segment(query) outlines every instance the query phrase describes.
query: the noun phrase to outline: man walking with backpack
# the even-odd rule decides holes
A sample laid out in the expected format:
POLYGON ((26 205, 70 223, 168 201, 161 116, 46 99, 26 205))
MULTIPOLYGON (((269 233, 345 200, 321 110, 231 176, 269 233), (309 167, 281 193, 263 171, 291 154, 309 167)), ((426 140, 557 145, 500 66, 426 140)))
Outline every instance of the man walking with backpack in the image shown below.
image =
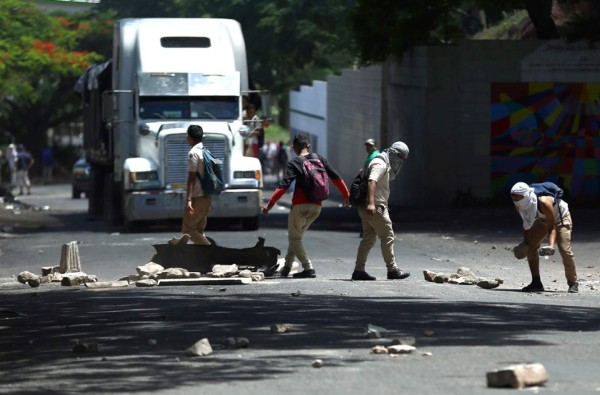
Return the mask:
POLYGON ((554 255, 554 245, 558 240, 558 248, 561 255, 567 281, 569 293, 578 293, 578 285, 574 257, 571 246, 572 221, 568 204, 564 201, 551 196, 538 196, 532 186, 522 182, 518 182, 511 189, 511 197, 516 208, 523 221, 524 235, 524 243, 519 246, 523 249, 522 256, 518 251, 519 247, 515 247, 515 256, 520 259, 526 255, 532 277, 532 282, 521 290, 525 292, 543 292, 544 288, 540 278, 539 263, 539 255, 554 255), (541 242, 548 236, 548 246, 540 248, 541 242))
POLYGON ((303 245, 302 239, 304 234, 320 214, 322 200, 327 199, 329 178, 343 196, 344 207, 349 207, 349 192, 345 183, 335 169, 331 167, 325 158, 320 155, 309 153, 310 144, 307 136, 302 133, 296 136, 293 141, 293 149, 297 156, 288 162, 284 176, 267 204, 263 209, 263 214, 267 214, 275 204, 287 191, 295 180, 296 186, 292 199, 292 205, 288 217, 288 240, 289 244, 287 253, 285 257, 285 264, 280 273, 282 277, 288 277, 296 256, 301 263, 304 270, 292 276, 296 278, 312 278, 316 277, 315 271, 303 245))
POLYGON ((174 245, 187 243, 190 239, 196 244, 201 244, 208 245, 212 243, 205 237, 204 232, 207 222, 207 216, 211 203, 211 195, 204 192, 197 177, 197 174, 204 178, 205 171, 202 140, 203 138, 203 130, 201 126, 197 125, 190 125, 187 130, 188 138, 188 144, 192 147, 188 154, 188 169, 186 199, 186 203, 182 223, 182 237, 178 238, 174 237, 169 243, 174 245))
POLYGON ((365 269, 367 257, 371 249, 375 244, 378 236, 381 241, 381 250, 387 269, 387 278, 392 280, 407 278, 411 273, 400 270, 397 266, 394 255, 393 244, 395 236, 388 210, 388 202, 390 191, 389 181, 395 179, 409 153, 409 149, 405 143, 398 141, 371 160, 368 166, 368 179, 366 205, 357 208, 361 219, 363 230, 363 236, 358 248, 354 271, 351 278, 356 281, 372 281, 377 279, 368 274, 365 269))

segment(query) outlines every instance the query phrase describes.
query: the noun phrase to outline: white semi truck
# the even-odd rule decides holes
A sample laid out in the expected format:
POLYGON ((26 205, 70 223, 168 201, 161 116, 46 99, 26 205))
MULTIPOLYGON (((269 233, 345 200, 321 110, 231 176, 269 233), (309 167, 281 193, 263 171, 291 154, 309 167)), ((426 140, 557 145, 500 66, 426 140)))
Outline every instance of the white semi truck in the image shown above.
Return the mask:
POLYGON ((258 158, 244 156, 244 138, 250 130, 242 118, 244 100, 261 103, 264 120, 268 119, 269 95, 249 90, 245 44, 239 23, 233 20, 200 18, 188 19, 124 19, 116 22, 113 35, 113 57, 110 61, 90 67, 77 84, 82 97, 84 129, 84 147, 91 169, 89 213, 102 216, 109 225, 132 225, 142 221, 156 221, 181 218, 183 214, 187 173, 187 153, 189 149, 186 130, 190 124, 201 125, 204 131, 204 145, 222 162, 227 190, 213 198, 209 218, 239 218, 244 229, 258 229, 262 198, 263 176, 258 158))

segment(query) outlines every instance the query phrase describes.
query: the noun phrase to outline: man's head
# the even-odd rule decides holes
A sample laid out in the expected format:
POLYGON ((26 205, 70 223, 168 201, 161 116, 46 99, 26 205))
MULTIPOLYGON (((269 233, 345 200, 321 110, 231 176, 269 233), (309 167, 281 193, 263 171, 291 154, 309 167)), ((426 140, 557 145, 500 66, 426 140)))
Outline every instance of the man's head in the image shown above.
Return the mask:
POLYGON ((535 220, 537 212, 537 198, 532 187, 523 182, 517 182, 511 189, 511 198, 523 221, 523 226, 525 230, 530 229, 535 220))
POLYGON ((389 164, 391 169, 390 175, 390 179, 393 180, 399 172, 403 165, 405 160, 408 156, 409 152, 409 147, 403 142, 399 141, 394 143, 387 149, 384 152, 387 156, 389 160, 389 164))
POLYGON ((511 189, 511 197, 514 203, 518 204, 516 203, 522 200, 532 192, 532 188, 528 187, 530 186, 523 182, 517 182, 511 189))
POLYGON ((309 149, 311 147, 310 146, 307 134, 301 133, 297 135, 296 135, 293 140, 293 148, 296 155, 300 155, 301 151, 305 149, 309 149))
POLYGON ((202 142, 203 138, 203 130, 201 126, 197 125, 190 125, 187 130, 188 140, 190 144, 194 145, 199 143, 202 142))
POLYGON ((377 150, 377 148, 376 143, 374 139, 370 138, 365 141, 365 147, 368 154, 370 154, 376 150, 377 150))

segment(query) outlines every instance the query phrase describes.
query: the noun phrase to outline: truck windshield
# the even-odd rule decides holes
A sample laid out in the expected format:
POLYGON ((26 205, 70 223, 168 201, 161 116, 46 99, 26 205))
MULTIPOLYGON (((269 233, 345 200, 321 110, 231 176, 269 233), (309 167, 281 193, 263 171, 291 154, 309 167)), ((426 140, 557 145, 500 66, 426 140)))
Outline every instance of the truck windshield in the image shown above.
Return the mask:
POLYGON ((140 96, 139 116, 143 119, 236 119, 239 118, 238 97, 232 96, 184 97, 163 97, 140 96))

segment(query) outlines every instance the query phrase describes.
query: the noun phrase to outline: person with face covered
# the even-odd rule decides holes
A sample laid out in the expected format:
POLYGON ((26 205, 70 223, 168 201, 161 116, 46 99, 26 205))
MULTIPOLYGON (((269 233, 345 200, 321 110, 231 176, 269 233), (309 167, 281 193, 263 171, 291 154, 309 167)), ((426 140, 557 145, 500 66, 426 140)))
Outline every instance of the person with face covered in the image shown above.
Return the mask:
POLYGON ((556 244, 561 255, 567 281, 569 293, 578 293, 578 285, 574 256, 571 246, 572 222, 568 204, 562 199, 557 200, 550 196, 538 196, 534 193, 534 189, 527 184, 519 181, 511 189, 511 197, 516 208, 523 221, 524 235, 524 242, 520 245, 525 247, 530 271, 532 276, 532 282, 521 290, 525 292, 543 292, 544 288, 540 278, 539 263, 540 252, 546 255, 554 254, 556 244), (540 248, 542 241, 548 236, 548 246, 540 248))
POLYGON ((368 255, 371 249, 375 244, 378 237, 381 242, 381 250, 387 269, 387 279, 406 279, 411 273, 399 269, 396 263, 393 248, 394 232, 388 209, 388 201, 390 193, 390 181, 395 179, 409 153, 409 148, 404 142, 398 141, 371 160, 368 165, 369 175, 366 206, 357 208, 363 228, 363 236, 359 244, 356 259, 352 280, 359 281, 371 281, 377 279, 368 274, 365 269, 368 255))

